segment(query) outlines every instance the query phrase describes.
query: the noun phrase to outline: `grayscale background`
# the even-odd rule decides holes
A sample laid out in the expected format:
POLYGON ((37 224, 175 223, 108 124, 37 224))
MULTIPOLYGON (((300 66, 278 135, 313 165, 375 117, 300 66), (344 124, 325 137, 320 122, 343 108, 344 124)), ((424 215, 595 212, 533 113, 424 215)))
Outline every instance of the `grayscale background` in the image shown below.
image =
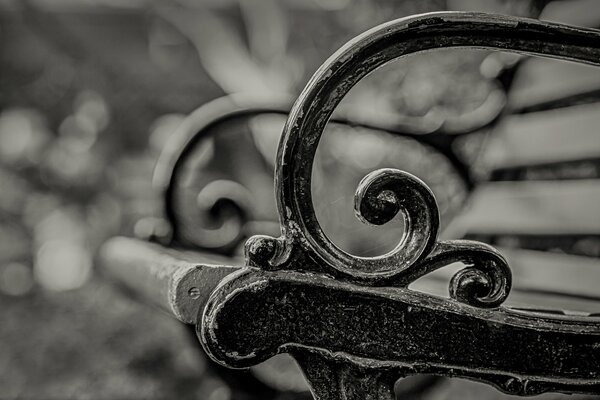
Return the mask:
MULTIPOLYGON (((244 93, 258 99, 284 95, 295 98, 318 66, 347 40, 380 23, 412 14, 443 10, 477 10, 529 17, 541 8, 541 19, 600 28, 600 1, 541 1, 389 0, 0 0, 0 399, 155 399, 244 400, 233 385, 224 384, 187 328, 169 316, 124 294, 114 283, 96 271, 96 250, 112 235, 146 236, 147 220, 161 208, 160 194, 152 188, 152 174, 159 154, 185 116, 201 105, 227 94, 244 93)), ((600 184, 600 105, 588 99, 582 104, 503 118, 499 125, 457 141, 455 150, 471 164, 476 179, 487 180, 498 166, 523 174, 526 183, 499 182, 471 192, 445 158, 413 140, 392 140, 357 128, 331 127, 320 146, 313 187, 317 213, 327 234, 341 247, 357 255, 372 256, 391 250, 403 229, 400 223, 376 229, 362 225, 353 217, 352 198, 357 182, 367 173, 381 167, 402 168, 422 178, 432 187, 440 204, 444 237, 472 237, 534 258, 543 252, 535 267, 517 275, 526 284, 561 286, 573 296, 513 298, 513 303, 566 308, 587 312, 600 308, 600 184), (576 266, 578 273, 544 266, 548 254, 555 261, 576 266), (537 240, 537 236, 561 231, 560 238, 537 240), (573 160, 578 162, 553 168, 553 163, 573 160), (529 165, 551 165, 546 168, 519 169, 529 165)), ((532 60, 521 66, 509 93, 501 93, 492 78, 500 66, 520 62, 520 57, 476 51, 453 50, 418 55, 389 64, 356 86, 341 106, 352 115, 365 115, 386 123, 418 121, 435 126, 452 120, 460 132, 460 121, 489 100, 493 107, 526 108, 534 104, 582 92, 600 91, 600 69, 558 61, 532 60)), ((234 127, 224 141, 211 143, 201 161, 210 163, 210 171, 229 171, 251 189, 259 221, 276 220, 271 174, 277 143, 285 118, 266 115, 249 120, 243 128, 234 127), (267 163, 261 171, 249 167, 259 158, 267 163), (251 137, 252 151, 242 145, 251 137)), ((445 399, 498 399, 508 397, 486 385, 446 378, 420 394, 408 393, 402 398, 445 399)), ((255 373, 269 385, 302 392, 304 382, 284 358, 255 373)), ((273 224, 257 224, 256 232, 273 233, 273 224)), ((544 399, 565 397, 548 394, 544 399)))

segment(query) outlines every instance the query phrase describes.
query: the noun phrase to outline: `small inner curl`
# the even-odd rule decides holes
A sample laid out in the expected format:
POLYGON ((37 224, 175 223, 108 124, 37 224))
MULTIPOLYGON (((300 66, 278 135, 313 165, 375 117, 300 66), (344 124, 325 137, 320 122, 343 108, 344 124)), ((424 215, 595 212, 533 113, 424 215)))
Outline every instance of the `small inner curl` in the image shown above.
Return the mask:
POLYGON ((357 195, 355 199, 355 213, 360 220, 368 224, 375 225, 383 225, 392 220, 397 215, 400 210, 400 203, 395 193, 391 190, 383 190, 376 194, 376 189, 371 186, 363 196, 357 195))
POLYGON ((483 271, 473 267, 467 267, 454 275, 451 280, 449 289, 451 297, 462 303, 481 308, 495 308, 501 305, 505 301, 509 294, 510 288, 510 277, 489 275, 490 272, 483 271))

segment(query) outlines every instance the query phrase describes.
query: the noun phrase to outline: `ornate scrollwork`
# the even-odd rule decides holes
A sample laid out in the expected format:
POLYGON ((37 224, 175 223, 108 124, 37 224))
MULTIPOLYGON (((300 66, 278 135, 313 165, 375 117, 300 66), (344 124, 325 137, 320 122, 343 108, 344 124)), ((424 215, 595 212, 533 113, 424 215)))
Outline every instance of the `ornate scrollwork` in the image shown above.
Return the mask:
POLYGON ((358 186, 355 199, 357 217, 370 224, 384 224, 399 214, 404 218, 406 230, 395 249, 379 257, 357 257, 339 249, 324 233, 316 217, 311 194, 312 165, 321 135, 335 107, 355 84, 374 69, 394 59, 416 52, 449 47, 465 47, 507 50, 600 65, 600 32, 538 21, 473 13, 436 13, 394 20, 357 37, 339 50, 317 71, 292 108, 279 148, 275 183, 282 234, 279 238, 254 236, 245 243, 248 268, 227 277, 213 293, 198 320, 197 332, 207 353, 215 360, 227 366, 241 368, 255 365, 278 353, 292 353, 302 365, 318 400, 394 398, 391 386, 395 378, 420 372, 481 379, 513 394, 530 395, 548 390, 593 393, 600 392, 600 327, 595 319, 584 320, 571 316, 534 315, 500 307, 510 292, 511 274, 505 259, 489 245, 470 241, 436 241, 439 225, 438 209, 432 191, 416 177, 402 171, 385 169, 368 174, 358 186), (450 280, 450 294, 456 301, 450 301, 410 290, 406 287, 416 279, 457 260, 467 265, 450 280), (365 378, 362 385, 355 382, 358 376, 365 378), (513 357, 523 352, 523 360, 513 357), (340 387, 331 387, 331 382, 338 382, 340 387))
POLYGON ((439 223, 435 201, 429 190, 418 179, 398 171, 382 170, 368 175, 357 190, 357 214, 364 222, 383 225, 400 212, 408 228, 393 252, 377 257, 356 257, 338 248, 323 231, 315 215, 311 193, 311 178, 313 161, 320 138, 334 109, 353 86, 366 75, 387 62, 412 53, 446 47, 467 47, 505 50, 598 64, 598 32, 590 30, 528 20, 474 13, 439 13, 397 20, 380 26, 358 37, 342 48, 319 69, 299 97, 289 116, 279 148, 276 178, 278 206, 283 236, 278 239, 257 238, 248 243, 250 263, 258 266, 261 262, 253 256, 260 253, 269 268, 295 268, 287 257, 294 253, 290 243, 297 243, 298 253, 307 253, 314 266, 308 269, 304 261, 302 268, 331 274, 368 285, 407 285, 412 279, 441 266, 441 262, 462 261, 469 265, 452 280, 450 293, 457 300, 480 307, 496 307, 505 300, 510 289, 510 272, 502 256, 489 247, 473 242, 435 242, 439 223))
POLYGON ((398 285, 406 286, 418 278, 436 269, 457 261, 463 262, 469 266, 458 272, 450 282, 450 296, 461 302, 479 307, 498 307, 508 296, 511 285, 511 272, 505 259, 491 247, 481 243, 469 241, 452 241, 436 242, 439 225, 439 214, 434 195, 424 182, 408 173, 391 169, 381 169, 366 176, 360 183, 355 196, 355 211, 359 219, 371 224, 380 225, 391 221, 398 212, 402 212, 405 224, 405 232, 398 246, 389 254, 375 259, 381 268, 396 268, 388 280, 398 285))
MULTIPOLYGON (((319 272, 340 273, 359 283, 375 283, 379 285, 405 287, 417 279, 437 269, 455 262, 463 262, 468 266, 456 274, 450 282, 450 296, 463 303, 484 308, 498 307, 509 295, 512 280, 510 269, 504 257, 489 245, 473 241, 457 240, 436 242, 439 226, 439 213, 434 195, 427 185, 418 178, 406 172, 394 169, 380 169, 369 174, 361 181, 355 194, 355 212, 358 218, 367 224, 382 225, 394 219, 399 212, 403 218, 405 231, 397 246, 389 253, 376 257, 357 257, 343 251, 325 237, 329 247, 311 250, 319 254, 328 265, 323 269, 323 263, 316 261, 312 271, 319 272)), ((255 236, 246 243, 246 250, 250 264, 265 269, 298 269, 298 260, 289 260, 293 252, 294 238, 301 233, 296 226, 291 237, 271 238, 264 236, 255 236)), ((299 269, 307 270, 306 260, 299 269)))

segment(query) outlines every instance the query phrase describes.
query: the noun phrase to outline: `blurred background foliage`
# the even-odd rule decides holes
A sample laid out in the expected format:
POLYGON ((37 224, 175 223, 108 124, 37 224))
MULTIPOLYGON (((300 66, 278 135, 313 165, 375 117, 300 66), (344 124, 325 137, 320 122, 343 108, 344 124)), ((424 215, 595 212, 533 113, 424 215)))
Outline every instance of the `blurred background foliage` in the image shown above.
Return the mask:
MULTIPOLYGON (((531 4, 525 1, 311 0, 176 0, 0 0, 0 279, 0 398, 188 398, 226 400, 235 397, 207 368, 198 346, 183 327, 152 309, 125 298, 119 291, 94 273, 94 253, 102 242, 114 234, 144 234, 140 219, 154 214, 161 203, 151 187, 151 175, 159 153, 184 116, 199 106, 224 94, 244 92, 261 99, 282 93, 295 97, 318 66, 344 42, 378 23, 416 13, 449 9, 475 9, 528 16, 531 4)), ((352 110, 372 110, 397 118, 429 116, 433 124, 477 107, 493 88, 481 69, 482 53, 442 52, 419 56, 389 66, 358 85, 343 105, 352 110)), ((364 140, 359 132, 351 136, 331 135, 325 155, 356 165, 355 177, 334 180, 335 185, 326 187, 317 212, 328 221, 340 220, 333 210, 352 210, 336 202, 336 191, 397 154, 386 151, 386 144, 373 138, 364 140)), ((444 160, 419 157, 420 150, 409 145, 402 157, 433 186, 446 185, 442 212, 459 207, 464 197, 464 187, 448 173, 434 177, 444 160)), ((256 139, 258 149, 271 160, 282 121, 255 120, 251 129, 266 136, 256 139)), ((367 255, 372 249, 360 249, 361 239, 343 244, 367 255)), ((324 224, 328 232, 348 228, 324 224)), ((272 205, 272 192, 267 191, 267 203, 272 205)))

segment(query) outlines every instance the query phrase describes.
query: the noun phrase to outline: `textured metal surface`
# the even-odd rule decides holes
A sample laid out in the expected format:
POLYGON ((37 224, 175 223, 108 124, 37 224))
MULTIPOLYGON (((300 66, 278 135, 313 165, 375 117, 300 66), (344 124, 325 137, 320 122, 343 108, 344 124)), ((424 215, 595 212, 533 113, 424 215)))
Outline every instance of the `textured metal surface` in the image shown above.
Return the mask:
POLYGON ((385 224, 401 213, 407 228, 397 247, 388 254, 372 258, 356 257, 338 248, 325 234, 316 219, 311 196, 312 165, 320 137, 335 107, 352 87, 367 74, 387 62, 412 53, 450 47, 497 49, 578 61, 596 65, 600 64, 600 32, 525 19, 470 13, 435 13, 397 20, 374 28, 345 45, 318 70, 292 108, 279 149, 276 176, 276 191, 283 236, 276 238, 256 236, 246 242, 247 268, 226 277, 212 295, 196 327, 205 350, 220 364, 235 368, 248 367, 280 352, 292 353, 302 367, 317 399, 393 399, 393 382, 401 376, 424 373, 460 376, 487 382, 510 394, 529 395, 547 391, 600 392, 600 322, 596 319, 511 310, 501 307, 511 288, 511 273, 503 257, 490 246, 468 241, 436 241, 439 224, 437 204, 429 188, 417 178, 401 171, 388 169, 373 172, 363 179, 356 193, 356 214, 369 224, 385 224), (450 300, 408 290, 410 282, 456 260, 467 265, 450 280, 450 300))

